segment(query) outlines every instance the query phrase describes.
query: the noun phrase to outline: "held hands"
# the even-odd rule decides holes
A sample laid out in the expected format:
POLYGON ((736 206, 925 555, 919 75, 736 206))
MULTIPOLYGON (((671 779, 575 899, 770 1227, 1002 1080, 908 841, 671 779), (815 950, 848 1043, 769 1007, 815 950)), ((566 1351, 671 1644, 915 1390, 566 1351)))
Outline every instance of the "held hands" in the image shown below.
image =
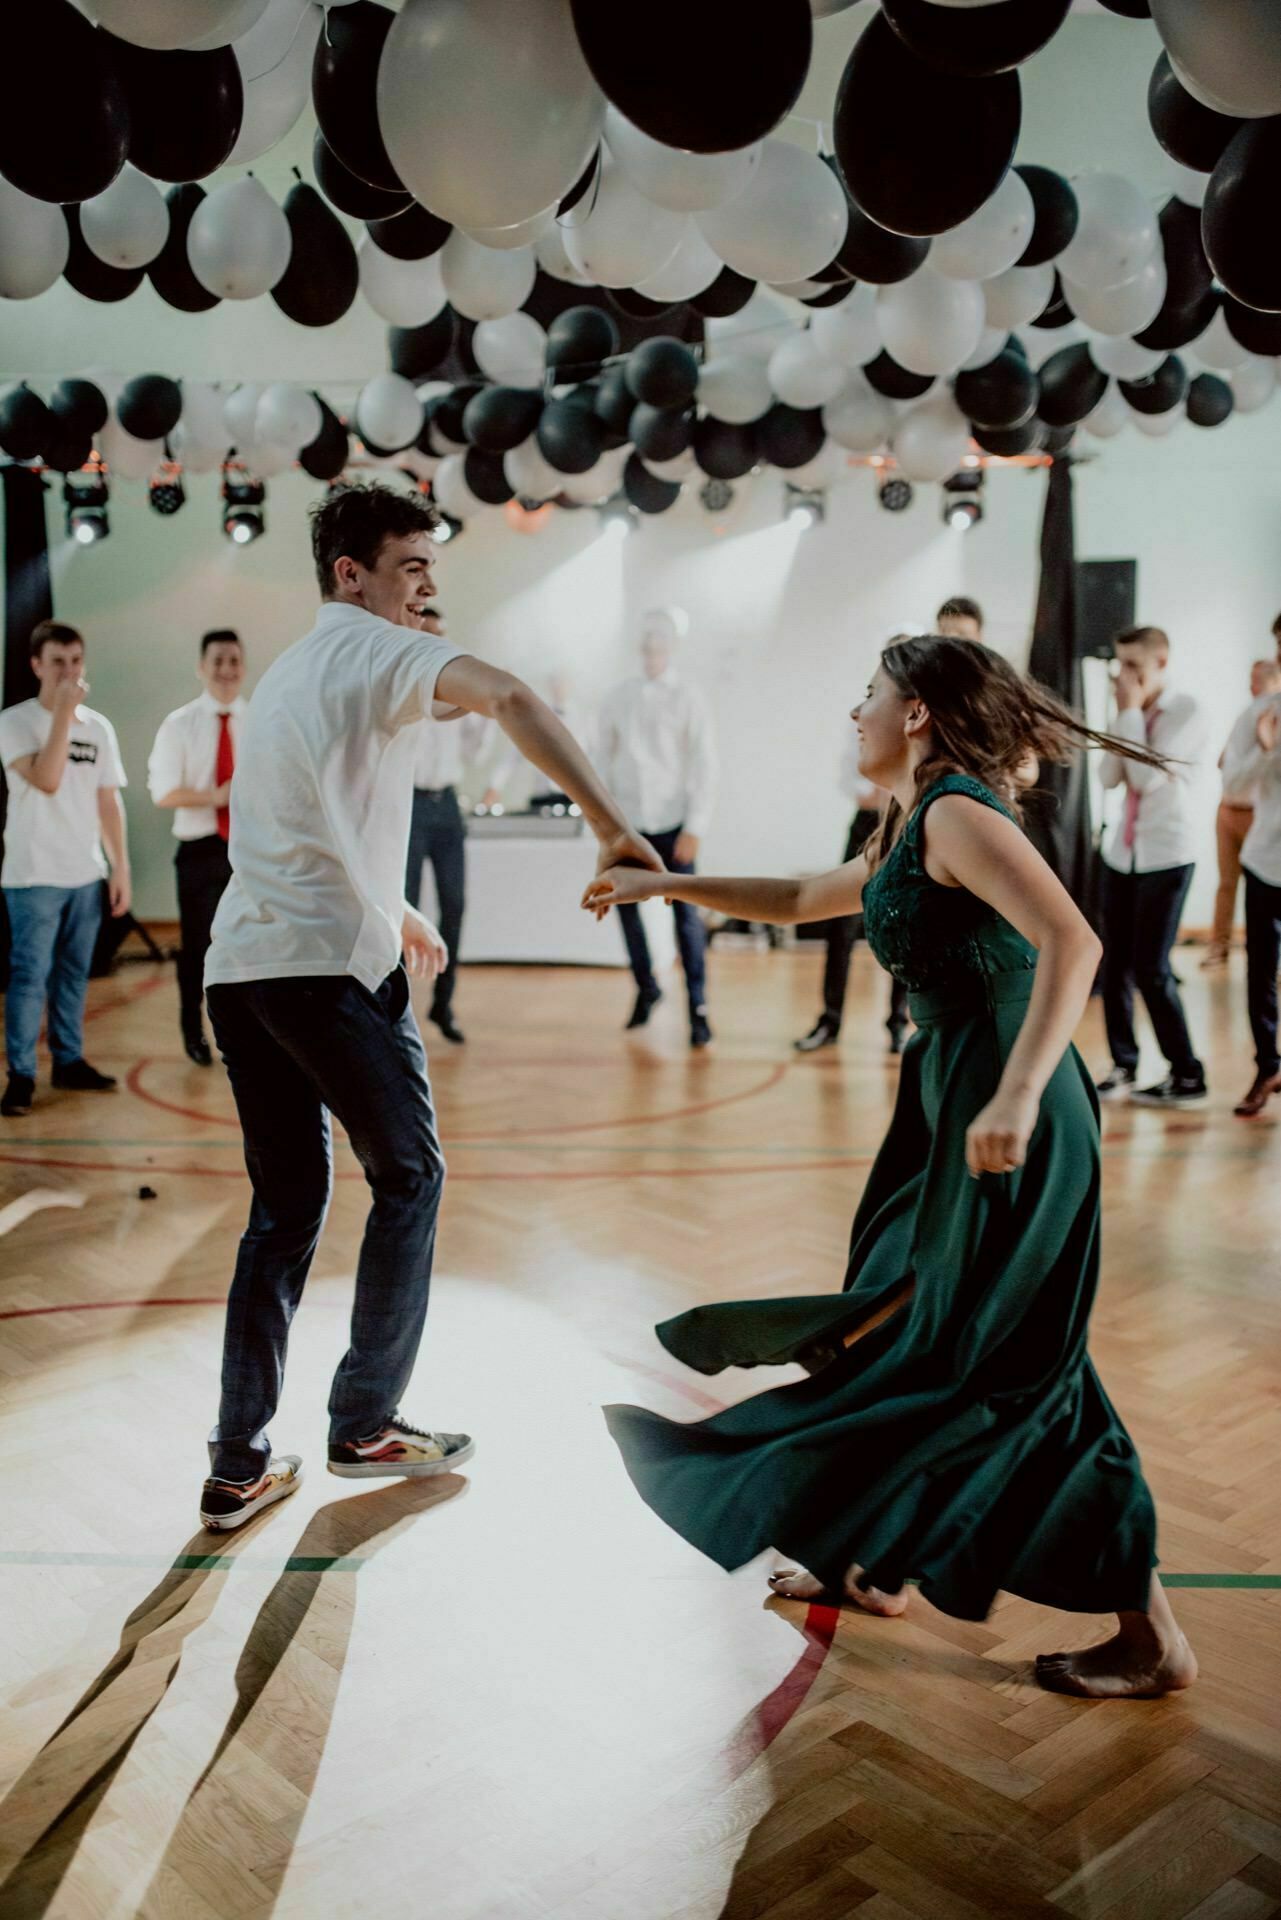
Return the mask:
POLYGON ((968 1127, 966 1135, 966 1160, 969 1173, 976 1178, 985 1173, 1006 1174, 1023 1165, 1029 1140, 1037 1119, 1040 1102, 1031 1094, 1004 1093, 1000 1089, 968 1127))
POLYGON ((1263 710, 1259 715, 1256 722, 1256 733, 1259 744, 1264 752, 1272 752, 1276 747, 1281 736, 1281 709, 1274 704, 1263 710))
POLYGON ((610 907, 632 903, 652 897, 659 891, 659 884, 652 874, 633 867, 611 867, 597 874, 585 891, 581 903, 584 909, 594 913, 598 920, 603 919, 610 907))
POLYGON ((403 918, 401 938, 406 970, 411 977, 423 977, 433 981, 447 967, 449 959, 448 949, 437 929, 418 912, 407 907, 403 918))

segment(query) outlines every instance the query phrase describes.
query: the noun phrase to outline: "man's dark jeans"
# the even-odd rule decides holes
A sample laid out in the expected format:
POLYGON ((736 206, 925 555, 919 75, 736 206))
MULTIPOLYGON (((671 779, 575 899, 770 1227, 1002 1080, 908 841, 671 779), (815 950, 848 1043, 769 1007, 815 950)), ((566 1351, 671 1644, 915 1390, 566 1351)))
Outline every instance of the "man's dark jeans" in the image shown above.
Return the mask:
POLYGON ((419 908, 424 860, 431 860, 438 899, 439 930, 449 952, 448 965, 435 981, 432 1004, 434 1014, 450 1014, 457 976, 458 958, 465 904, 465 826, 454 787, 436 790, 414 789, 407 864, 406 897, 411 906, 419 908))
POLYGON ((1245 892, 1248 1007, 1258 1074, 1268 1079, 1281 1069, 1281 1056, 1278 1052, 1278 966, 1281 962, 1281 887, 1273 886, 1245 868, 1245 892))
POLYGON ((1190 865, 1137 873, 1122 872, 1104 865, 1100 900, 1103 942, 1102 993, 1110 1054, 1117 1067, 1136 1068, 1140 1052, 1133 1024, 1134 989, 1142 995, 1159 1045, 1175 1078, 1191 1080, 1203 1079, 1203 1066, 1194 1052, 1170 958, 1194 868, 1190 865))
MULTIPOLYGON (((684 972, 691 1015, 704 1010, 706 987, 705 962, 706 936, 703 922, 697 908, 685 901, 677 900, 672 903, 678 949, 684 972)), ((639 907, 630 903, 617 909, 633 976, 639 990, 655 991, 657 986, 639 907)), ((695 872, 694 865, 676 860, 675 847, 684 827, 677 827, 667 831, 651 833, 648 838, 669 871, 688 874, 695 872)))
POLYGON ((399 968, 373 994, 348 975, 214 985, 206 1004, 237 1102, 253 1196, 248 1228, 241 1241, 227 1311, 218 1425, 209 1441, 214 1474, 237 1482, 258 1477, 271 1457, 267 1430, 281 1391, 289 1330, 324 1222, 332 1184, 330 1113, 342 1124, 374 1196, 357 1265, 349 1350, 336 1370, 329 1403, 331 1441, 374 1434, 396 1411, 414 1366, 426 1315, 437 1219, 445 1173, 422 1045, 409 1004, 407 977, 399 968))

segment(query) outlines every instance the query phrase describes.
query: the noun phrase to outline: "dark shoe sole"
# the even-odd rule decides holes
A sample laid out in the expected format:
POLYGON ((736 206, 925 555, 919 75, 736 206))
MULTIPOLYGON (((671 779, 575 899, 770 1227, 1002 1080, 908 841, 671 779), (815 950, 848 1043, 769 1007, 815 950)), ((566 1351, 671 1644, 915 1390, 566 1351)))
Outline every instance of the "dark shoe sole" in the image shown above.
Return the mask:
POLYGON ((235 1530, 267 1508, 291 1496, 299 1488, 303 1478, 303 1467, 299 1465, 289 1480, 284 1482, 255 1501, 248 1503, 238 1511, 229 1515, 208 1515, 202 1510, 200 1514, 201 1525, 209 1532, 226 1532, 235 1530))
POLYGON ((472 1458, 475 1451, 475 1441, 470 1442, 443 1461, 401 1464, 394 1462, 362 1462, 350 1464, 331 1460, 327 1463, 328 1471, 338 1477, 355 1478, 393 1477, 400 1478, 412 1478, 429 1477, 448 1472, 472 1458))

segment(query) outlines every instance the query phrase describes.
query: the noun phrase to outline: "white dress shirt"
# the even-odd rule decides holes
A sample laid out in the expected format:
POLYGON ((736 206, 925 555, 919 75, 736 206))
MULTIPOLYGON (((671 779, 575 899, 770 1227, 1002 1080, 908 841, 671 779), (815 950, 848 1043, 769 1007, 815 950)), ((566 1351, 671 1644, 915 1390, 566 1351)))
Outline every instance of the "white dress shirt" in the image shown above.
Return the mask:
MULTIPOLYGON (((204 689, 197 698, 169 714, 160 724, 148 762, 148 787, 152 800, 158 805, 165 795, 177 789, 207 790, 215 788, 217 752, 220 734, 219 715, 229 713, 233 756, 238 759, 239 735, 247 702, 238 696, 229 708, 221 705, 204 689)), ((174 810, 173 836, 185 842, 218 834, 217 812, 213 807, 199 808, 179 807, 174 810)))
POLYGON ((416 722, 456 716, 433 698, 439 672, 462 651, 440 637, 395 625, 351 604, 330 601, 321 607, 314 630, 273 662, 256 689, 241 732, 240 757, 231 792, 230 881, 217 908, 205 971, 206 985, 296 976, 351 974, 372 992, 396 966, 400 955, 416 722))
POLYGON ((417 789, 436 791, 458 786, 464 776, 464 764, 475 760, 483 747, 489 724, 483 715, 465 714, 458 724, 443 726, 431 720, 420 723, 414 730, 413 786, 417 789))
POLYGON ((48 740, 53 724, 53 713, 35 697, 0 711, 0 759, 8 776, 9 793, 0 884, 8 888, 40 886, 76 888, 98 882, 107 876, 108 866, 101 844, 98 791, 125 787, 127 783, 115 730, 105 716, 80 704, 76 709, 70 730, 67 762, 56 792, 49 794, 12 769, 16 761, 40 752, 48 740))
POLYGON ((678 827, 702 839, 710 823, 715 793, 717 765, 711 717, 701 692, 669 668, 657 678, 640 677, 626 681, 607 698, 600 717, 600 764, 602 776, 630 820, 644 834, 667 832, 678 827))
POLYGON ((1188 694, 1165 689, 1150 710, 1134 708, 1118 712, 1111 729, 1119 738, 1137 745, 1146 745, 1172 760, 1169 772, 1104 751, 1098 768, 1104 788, 1124 788, 1128 803, 1104 841, 1103 861, 1116 871, 1142 873, 1189 865, 1194 860, 1194 824, 1190 793, 1206 751, 1209 724, 1199 703, 1188 694), (1127 816, 1133 811, 1132 794, 1137 804, 1132 843, 1127 841, 1127 816))
POLYGON ((1271 886, 1281 887, 1281 747, 1266 752, 1259 742, 1256 729, 1259 716, 1267 709, 1281 705, 1281 695, 1267 694, 1252 701, 1234 724, 1223 758, 1224 793, 1248 791, 1254 804, 1254 818, 1241 849, 1242 866, 1271 886))
POLYGON ((859 741, 857 730, 851 722, 848 738, 841 754, 838 771, 838 785, 841 792, 859 811, 881 812, 888 798, 884 790, 867 780, 858 767, 859 741))
POLYGON ((1270 694, 1254 698, 1234 723, 1219 763, 1221 775, 1223 804, 1241 808, 1253 807, 1255 803, 1254 780, 1241 774, 1243 759, 1258 747, 1255 725, 1258 715, 1274 696, 1270 694))

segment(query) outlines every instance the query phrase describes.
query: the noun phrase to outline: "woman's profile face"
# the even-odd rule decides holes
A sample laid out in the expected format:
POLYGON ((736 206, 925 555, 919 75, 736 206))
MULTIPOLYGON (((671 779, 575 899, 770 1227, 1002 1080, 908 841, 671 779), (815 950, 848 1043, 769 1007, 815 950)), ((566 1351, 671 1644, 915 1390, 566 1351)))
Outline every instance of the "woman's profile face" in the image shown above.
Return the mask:
POLYGON ((878 785, 890 787, 908 761, 908 747, 903 724, 913 703, 900 693, 882 666, 878 666, 863 701, 851 713, 859 735, 858 765, 860 773, 878 785))

